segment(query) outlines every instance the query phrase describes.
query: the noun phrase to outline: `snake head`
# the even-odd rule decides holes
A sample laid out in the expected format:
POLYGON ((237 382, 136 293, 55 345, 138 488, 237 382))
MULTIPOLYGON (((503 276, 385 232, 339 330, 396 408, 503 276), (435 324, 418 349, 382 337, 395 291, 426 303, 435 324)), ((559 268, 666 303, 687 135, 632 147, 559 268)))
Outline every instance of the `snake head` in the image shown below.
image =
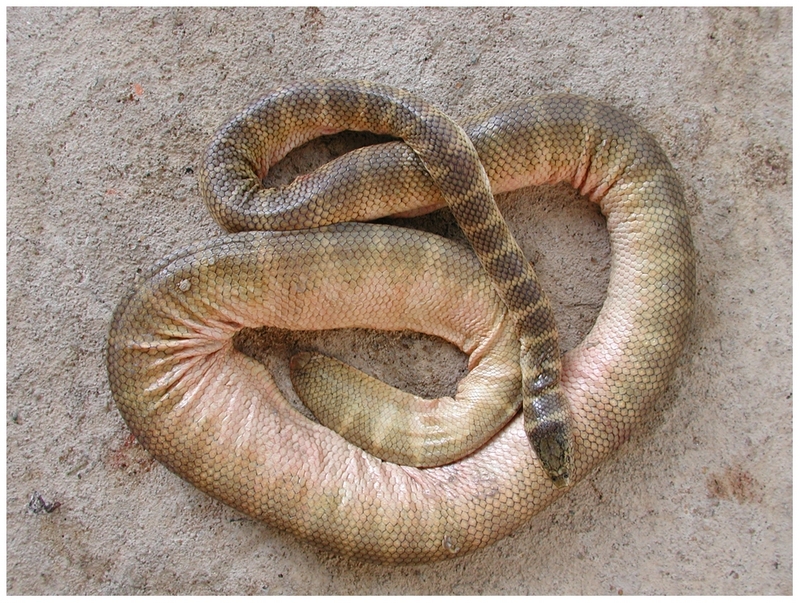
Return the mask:
POLYGON ((559 421, 549 421, 538 424, 528 435, 532 447, 540 460, 545 471, 550 479, 557 488, 563 488, 570 485, 573 471, 572 449, 569 424, 559 421))

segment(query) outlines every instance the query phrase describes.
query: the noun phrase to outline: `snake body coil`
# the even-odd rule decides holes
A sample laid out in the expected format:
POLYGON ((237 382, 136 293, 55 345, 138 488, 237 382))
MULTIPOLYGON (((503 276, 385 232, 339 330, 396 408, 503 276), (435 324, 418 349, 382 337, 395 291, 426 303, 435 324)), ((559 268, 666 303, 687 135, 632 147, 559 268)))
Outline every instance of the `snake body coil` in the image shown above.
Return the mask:
MULTIPOLYGON (((340 553, 393 562, 421 562, 466 552, 506 536, 556 497, 555 486, 578 479, 624 441, 649 404, 665 390, 688 332, 694 296, 694 257, 688 220, 677 176, 654 139, 619 111, 586 99, 559 94, 508 105, 470 121, 463 132, 439 112, 405 92, 369 83, 327 81, 305 83, 277 91, 245 110, 217 133, 200 177, 201 189, 217 219, 229 230, 263 230, 224 237, 183 250, 162 261, 115 312, 109 339, 108 366, 113 395, 132 432, 159 461, 203 490, 234 507, 340 553), (494 387, 503 393, 501 406, 513 409, 520 382, 525 412, 469 457, 443 467, 420 469, 384 463, 290 408, 264 367, 233 349, 231 338, 242 327, 267 325, 296 330, 357 326, 388 329, 409 328, 441 336, 468 352, 484 402, 494 387), (552 314, 529 266, 509 234, 490 194, 523 186, 568 181, 600 206, 607 219, 612 253, 612 270, 606 302, 588 338, 564 357, 562 372, 552 314), (316 136, 344 129, 360 129, 392 134, 405 140, 351 153, 282 191, 263 190, 259 178, 292 148, 316 136), (444 203, 449 205, 478 255, 439 237, 391 227, 360 224, 318 225, 385 214, 414 213, 444 203), (537 454, 531 452, 521 424, 525 423, 537 454), (286 227, 315 230, 273 232, 286 227)), ((494 413, 492 432, 510 415, 507 409, 494 413)))

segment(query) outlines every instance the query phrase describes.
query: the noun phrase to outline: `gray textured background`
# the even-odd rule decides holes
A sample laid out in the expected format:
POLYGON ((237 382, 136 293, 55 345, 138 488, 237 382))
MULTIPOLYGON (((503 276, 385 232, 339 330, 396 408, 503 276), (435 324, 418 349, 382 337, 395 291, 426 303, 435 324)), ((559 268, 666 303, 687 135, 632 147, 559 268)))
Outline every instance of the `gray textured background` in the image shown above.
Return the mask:
MULTIPOLYGON (((792 593, 791 361, 792 9, 381 9, 11 9, 7 12, 8 155, 7 584, 8 593, 242 593, 412 593, 503 594, 792 593), (502 101, 555 90, 592 95, 627 110, 658 137, 683 179, 699 256, 698 309, 690 344, 654 424, 634 438, 611 460, 513 536, 470 556, 430 566, 384 567, 337 559, 238 514, 201 494, 155 463, 131 438, 109 395, 104 366, 105 331, 115 305, 142 269, 178 247, 219 233, 197 196, 198 161, 211 134, 227 116, 278 83, 319 76, 358 77, 405 87, 430 99, 458 119, 502 101), (34 491, 62 505, 51 513, 34 513, 28 502, 34 491)), ((498 200, 553 296, 567 346, 585 333, 601 303, 607 268, 607 243, 596 211, 562 190, 536 189, 498 200)), ((455 363, 428 341, 354 333, 347 344, 388 372, 408 366, 422 382, 455 363), (417 363, 391 350, 396 342, 422 351, 417 363)), ((286 168, 293 174, 306 162, 302 155, 286 168)), ((335 144, 316 150, 323 156, 336 150, 335 144)))

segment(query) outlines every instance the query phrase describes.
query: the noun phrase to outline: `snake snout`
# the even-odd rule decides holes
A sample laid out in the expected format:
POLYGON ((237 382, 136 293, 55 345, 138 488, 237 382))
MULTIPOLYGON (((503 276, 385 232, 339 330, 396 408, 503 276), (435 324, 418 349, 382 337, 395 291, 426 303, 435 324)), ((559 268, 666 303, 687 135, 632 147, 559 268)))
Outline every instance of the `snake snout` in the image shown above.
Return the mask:
POLYGON ((571 482, 570 468, 572 464, 570 439, 568 429, 564 423, 555 421, 546 421, 539 424, 528 436, 532 447, 539 458, 543 467, 554 484, 558 488, 563 488, 569 486, 571 482))

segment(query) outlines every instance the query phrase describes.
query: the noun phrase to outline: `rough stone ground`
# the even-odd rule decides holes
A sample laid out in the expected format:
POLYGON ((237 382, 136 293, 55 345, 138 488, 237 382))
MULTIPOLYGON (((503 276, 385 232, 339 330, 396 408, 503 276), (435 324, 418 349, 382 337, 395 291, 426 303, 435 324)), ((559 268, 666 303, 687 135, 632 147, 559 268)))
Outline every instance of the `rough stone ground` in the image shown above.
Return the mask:
MULTIPOLYGON (((792 412, 791 365, 792 9, 333 9, 112 9, 12 8, 7 11, 7 590, 9 594, 384 594, 691 594, 792 593, 792 412), (155 463, 131 438, 109 395, 104 363, 106 330, 114 307, 142 269, 182 245, 220 233, 197 196, 196 173, 204 145, 227 116, 278 83, 320 76, 364 78, 406 87, 432 100, 458 119, 503 101, 555 90, 596 96, 630 112, 659 138, 684 181, 699 257, 697 312, 690 344, 655 422, 630 441, 616 456, 513 536, 470 556, 430 566, 384 567, 337 559, 212 501, 155 463), (29 502, 34 494, 61 506, 51 512, 29 502)), ((560 188, 523 191, 499 201, 553 297, 567 348, 585 334, 601 304, 609 265, 602 218, 583 201, 560 188)), ((323 338, 332 348, 349 349, 388 380, 416 382, 421 390, 452 387, 461 359, 418 337, 347 333, 323 338)), ((354 142, 348 136, 301 153, 284 165, 285 178, 354 142)), ((445 214, 433 218, 439 230, 455 230, 445 214)))

